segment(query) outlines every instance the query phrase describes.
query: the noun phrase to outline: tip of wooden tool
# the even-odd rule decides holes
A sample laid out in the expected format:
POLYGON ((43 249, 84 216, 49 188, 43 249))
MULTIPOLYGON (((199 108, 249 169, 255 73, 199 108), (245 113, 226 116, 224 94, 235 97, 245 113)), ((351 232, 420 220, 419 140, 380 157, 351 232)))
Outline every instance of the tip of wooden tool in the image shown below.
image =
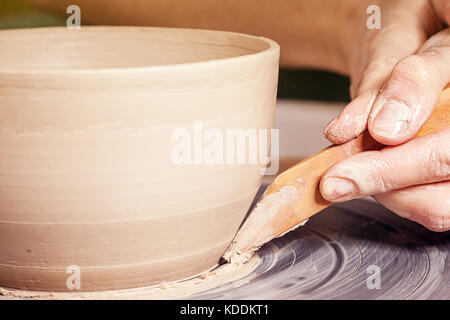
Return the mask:
POLYGON ((228 249, 221 258, 219 262, 220 264, 222 261, 222 264, 227 263, 239 264, 243 264, 249 261, 253 255, 256 250, 260 248, 258 247, 243 248, 237 246, 237 243, 233 242, 228 249))
POLYGON ((278 237, 302 224, 303 223, 296 220, 297 217, 293 214, 293 206, 299 199, 299 191, 296 187, 291 185, 282 187, 276 192, 263 196, 262 200, 258 203, 240 229, 225 253, 220 260, 235 263, 244 263, 249 260, 258 249, 266 243, 275 238, 278 237))

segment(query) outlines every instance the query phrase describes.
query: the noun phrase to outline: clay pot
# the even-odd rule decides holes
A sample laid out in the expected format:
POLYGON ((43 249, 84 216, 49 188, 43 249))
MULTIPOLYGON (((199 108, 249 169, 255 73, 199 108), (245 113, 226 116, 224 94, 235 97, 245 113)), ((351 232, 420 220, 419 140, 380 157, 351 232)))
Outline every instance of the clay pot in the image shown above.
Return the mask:
POLYGON ((173 162, 174 131, 184 127, 192 131, 195 121, 200 121, 204 130, 211 128, 272 128, 276 95, 279 49, 277 44, 267 39, 227 32, 182 29, 123 27, 82 27, 82 29, 52 28, 0 31, 0 198, 0 286, 36 290, 67 291, 75 290, 90 291, 138 287, 191 276, 214 266, 230 242, 251 203, 261 181, 260 164, 177 164, 173 162))

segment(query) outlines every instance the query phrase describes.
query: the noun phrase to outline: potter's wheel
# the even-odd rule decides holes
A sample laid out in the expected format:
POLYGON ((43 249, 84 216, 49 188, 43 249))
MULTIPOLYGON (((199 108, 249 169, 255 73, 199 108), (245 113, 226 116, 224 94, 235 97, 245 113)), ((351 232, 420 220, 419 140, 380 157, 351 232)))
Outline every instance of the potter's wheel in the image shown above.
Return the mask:
POLYGON ((0 298, 99 299, 166 299, 170 298, 193 299, 450 299, 450 232, 442 233, 433 233, 415 223, 402 219, 373 201, 363 199, 335 205, 314 216, 306 225, 267 244, 258 252, 259 257, 236 269, 226 269, 227 265, 216 268, 207 278, 197 277, 179 282, 150 287, 97 293, 40 293, 12 291, 1 292, 0 298), (369 289, 366 280, 374 274, 371 268, 379 267, 380 289, 369 289))
POLYGON ((248 277, 250 282, 234 289, 232 283, 193 296, 199 299, 450 299, 450 232, 442 233, 433 233, 415 223, 403 220, 371 200, 356 200, 347 203, 335 205, 315 216, 304 226, 266 245, 259 252, 261 259, 259 266, 248 277), (367 270, 370 265, 378 266, 380 271, 380 289, 367 289, 367 278, 373 275, 373 269, 367 270))

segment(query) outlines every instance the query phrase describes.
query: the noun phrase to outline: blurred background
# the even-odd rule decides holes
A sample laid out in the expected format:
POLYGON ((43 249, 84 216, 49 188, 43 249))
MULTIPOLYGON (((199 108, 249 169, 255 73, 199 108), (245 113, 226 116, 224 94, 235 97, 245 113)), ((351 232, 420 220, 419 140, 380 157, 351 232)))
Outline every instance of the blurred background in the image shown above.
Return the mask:
MULTIPOLYGON (((281 69, 280 73, 278 94, 280 98, 296 99, 330 101, 337 102, 346 102, 350 100, 348 91, 349 85, 349 79, 339 75, 322 71, 308 70, 281 69)), ((39 9, 26 0, 0 0, 0 29, 25 28, 52 26, 64 26, 66 17, 39 9)))

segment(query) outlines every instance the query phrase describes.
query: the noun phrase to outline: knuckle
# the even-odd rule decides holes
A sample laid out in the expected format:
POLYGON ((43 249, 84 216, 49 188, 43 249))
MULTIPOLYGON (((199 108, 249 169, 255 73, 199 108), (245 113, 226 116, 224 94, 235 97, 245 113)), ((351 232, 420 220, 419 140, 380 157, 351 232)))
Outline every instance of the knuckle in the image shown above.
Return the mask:
POLYGON ((381 69, 392 68, 398 60, 396 57, 392 56, 385 56, 381 57, 378 57, 371 60, 368 64, 366 68, 366 72, 369 74, 370 73, 379 71, 381 69))
POLYGON ((445 29, 428 38, 422 48, 419 52, 427 51, 434 48, 445 47, 448 43, 448 38, 450 34, 450 30, 449 29, 445 29))
POLYGON ((363 92, 368 91, 375 87, 380 87, 386 79, 386 76, 391 72, 398 60, 398 58, 391 56, 379 56, 368 59, 370 60, 365 67, 360 81, 357 84, 355 81, 355 87, 354 89, 357 94, 361 94, 363 92))
POLYGON ((428 58, 426 57, 431 57, 441 62, 442 65, 444 65, 448 62, 448 58, 450 54, 450 45, 441 45, 437 46, 434 46, 429 48, 425 51, 420 54, 419 57, 428 58))
POLYGON ((366 183, 371 186, 372 194, 379 193, 383 193, 395 189, 396 181, 397 177, 390 174, 393 168, 397 167, 398 163, 397 159, 386 155, 386 152, 390 150, 388 148, 378 151, 371 151, 362 153, 366 155, 364 160, 368 164, 367 169, 367 179, 366 183))
POLYGON ((352 162, 347 165, 351 169, 348 176, 357 184, 359 193, 363 195, 371 195, 386 192, 392 188, 392 179, 384 172, 387 165, 385 161, 378 151, 369 151, 352 156, 352 162))
POLYGON ((380 84, 384 80, 384 76, 383 79, 378 79, 380 74, 389 74, 392 69, 393 69, 395 65, 398 60, 394 57, 388 56, 378 57, 374 58, 369 61, 364 69, 363 78, 365 83, 372 82, 376 79, 380 84))
POLYGON ((449 201, 445 201, 438 203, 431 203, 421 208, 418 214, 421 218, 420 220, 421 224, 425 226, 427 229, 438 232, 442 232, 446 231, 450 229, 450 218, 449 201))
POLYGON ((450 45, 441 45, 439 46, 431 47, 424 52, 419 55, 423 57, 423 59, 430 60, 429 64, 432 65, 432 69, 436 73, 435 78, 442 82, 447 83, 448 79, 450 76, 450 72, 448 66, 448 62, 450 58, 450 45))
POLYGON ((431 149, 428 159, 426 162, 426 174, 429 181, 445 180, 450 178, 450 148, 448 145, 448 139, 450 138, 445 135, 439 134, 431 135, 429 144, 431 149))
POLYGON ((418 55, 413 55, 405 58, 398 62, 398 63, 395 67, 391 77, 392 78, 403 81, 413 82, 414 85, 419 85, 427 81, 436 77, 439 73, 435 66, 426 59, 426 57, 418 55))
POLYGON ((388 174, 386 174, 384 168, 388 167, 387 166, 386 162, 382 159, 377 159, 375 163, 375 168, 373 171, 374 182, 375 180, 378 187, 377 193, 378 192, 385 192, 390 190, 393 189, 393 182, 391 176, 388 174))

